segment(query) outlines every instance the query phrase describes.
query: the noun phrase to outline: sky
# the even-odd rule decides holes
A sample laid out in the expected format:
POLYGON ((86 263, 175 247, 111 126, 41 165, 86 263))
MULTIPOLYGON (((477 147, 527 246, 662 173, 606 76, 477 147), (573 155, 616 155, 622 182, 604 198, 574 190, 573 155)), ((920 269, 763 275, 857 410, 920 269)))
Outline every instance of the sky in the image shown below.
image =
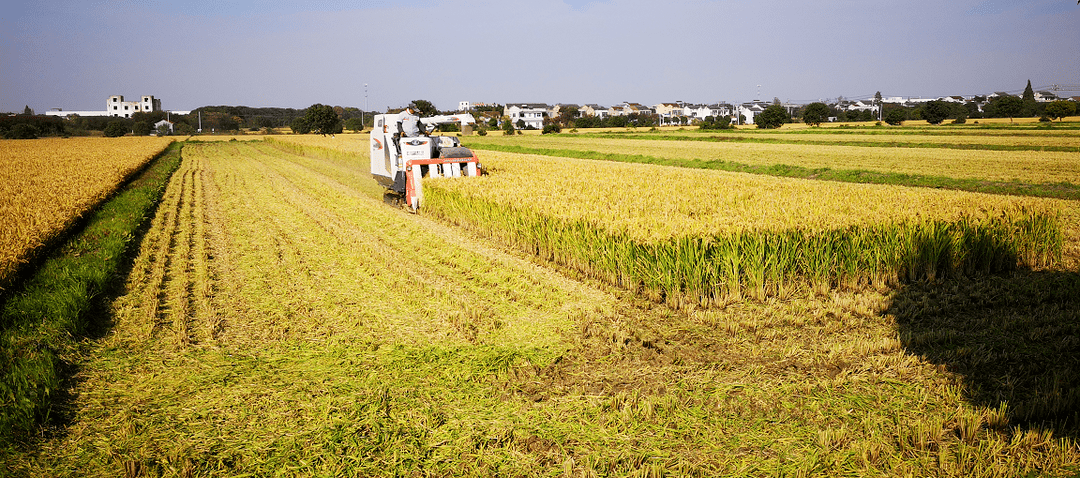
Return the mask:
POLYGON ((170 111, 213 105, 305 108, 316 103, 384 111, 424 98, 443 110, 455 110, 459 101, 494 103, 593 103, 608 106, 626 101, 651 105, 662 102, 731 103, 776 99, 798 103, 874 96, 934 97, 1022 91, 1029 79, 1033 86, 1080 85, 1080 6, 1073 0, 824 0, 805 2, 766 0, 319 0, 302 2, 273 0, 69 0, 39 1, 7 0, 0 10, 0 111, 46 110, 103 110, 109 95, 123 95, 130 101, 152 94, 170 111))

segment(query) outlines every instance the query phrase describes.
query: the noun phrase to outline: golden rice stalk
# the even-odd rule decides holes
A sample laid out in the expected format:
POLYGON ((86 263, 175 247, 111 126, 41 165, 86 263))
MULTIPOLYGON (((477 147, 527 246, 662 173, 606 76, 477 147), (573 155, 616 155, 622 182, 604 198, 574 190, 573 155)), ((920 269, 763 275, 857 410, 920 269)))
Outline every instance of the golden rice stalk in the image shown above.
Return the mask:
POLYGON ((10 275, 40 247, 47 243, 112 192, 127 178, 168 145, 172 139, 153 137, 88 138, 48 138, 33 140, 0 140, 0 288, 10 279, 10 275))

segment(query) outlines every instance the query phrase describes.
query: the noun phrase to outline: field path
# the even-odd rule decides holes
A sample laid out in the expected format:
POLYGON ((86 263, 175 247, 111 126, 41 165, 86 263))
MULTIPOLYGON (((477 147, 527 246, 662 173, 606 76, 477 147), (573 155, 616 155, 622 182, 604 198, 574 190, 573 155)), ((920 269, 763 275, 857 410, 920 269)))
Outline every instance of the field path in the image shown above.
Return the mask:
POLYGON ((739 475, 923 474, 998 467, 996 452, 959 454, 956 449, 1012 447, 1010 469, 1052 468, 1075 462, 1079 454, 1070 443, 1048 443, 1039 432, 991 430, 1003 411, 970 405, 957 376, 904 350, 885 290, 730 305, 723 309, 677 312, 542 264, 427 218, 387 206, 362 161, 299 156, 260 142, 189 143, 130 274, 126 294, 114 302, 115 326, 83 357, 65 431, 43 442, 36 454, 14 464, 17 472, 63 476, 185 476, 250 474, 258 476, 512 476, 739 475))

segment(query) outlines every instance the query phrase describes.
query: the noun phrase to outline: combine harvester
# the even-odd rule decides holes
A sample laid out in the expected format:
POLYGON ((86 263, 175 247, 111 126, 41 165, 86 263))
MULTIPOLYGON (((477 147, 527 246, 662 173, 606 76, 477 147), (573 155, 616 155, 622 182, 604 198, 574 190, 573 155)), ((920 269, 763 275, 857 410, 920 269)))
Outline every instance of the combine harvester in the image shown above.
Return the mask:
POLYGON ((426 176, 433 177, 479 176, 480 172, 478 159, 470 149, 461 146, 459 138, 450 136, 429 136, 423 133, 440 124, 459 123, 463 126, 474 125, 475 121, 471 114, 447 115, 421 118, 421 135, 413 137, 404 137, 398 115, 384 114, 374 116, 374 126, 371 132, 370 153, 372 176, 387 189, 387 197, 393 197, 414 212, 420 208, 423 202, 422 178, 426 176))

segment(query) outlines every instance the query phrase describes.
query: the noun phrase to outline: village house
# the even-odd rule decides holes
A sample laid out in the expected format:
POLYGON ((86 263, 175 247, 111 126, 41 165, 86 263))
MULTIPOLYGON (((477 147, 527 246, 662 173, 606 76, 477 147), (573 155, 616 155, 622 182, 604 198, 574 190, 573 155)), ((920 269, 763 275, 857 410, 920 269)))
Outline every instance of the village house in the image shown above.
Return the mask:
POLYGON ((519 127, 519 121, 521 121, 525 128, 542 129, 544 118, 548 116, 549 108, 548 104, 538 103, 508 103, 504 108, 504 114, 515 127, 519 127))
POLYGON ((768 105, 762 102, 750 102, 738 105, 736 109, 736 115, 733 115, 733 119, 737 121, 741 124, 751 125, 754 124, 754 118, 763 111, 768 105))
POLYGON ((174 134, 174 123, 166 120, 162 120, 155 123, 154 122, 152 135, 157 135, 157 132, 167 130, 168 134, 174 134))
POLYGON ((601 106, 597 104, 586 104, 579 110, 582 116, 593 116, 602 119, 608 116, 608 108, 601 106))
POLYGON ((656 113, 656 114, 662 118, 670 117, 673 114, 681 114, 684 102, 679 101, 674 103, 662 103, 651 106, 656 113), (674 112, 678 111, 678 113, 674 112))

